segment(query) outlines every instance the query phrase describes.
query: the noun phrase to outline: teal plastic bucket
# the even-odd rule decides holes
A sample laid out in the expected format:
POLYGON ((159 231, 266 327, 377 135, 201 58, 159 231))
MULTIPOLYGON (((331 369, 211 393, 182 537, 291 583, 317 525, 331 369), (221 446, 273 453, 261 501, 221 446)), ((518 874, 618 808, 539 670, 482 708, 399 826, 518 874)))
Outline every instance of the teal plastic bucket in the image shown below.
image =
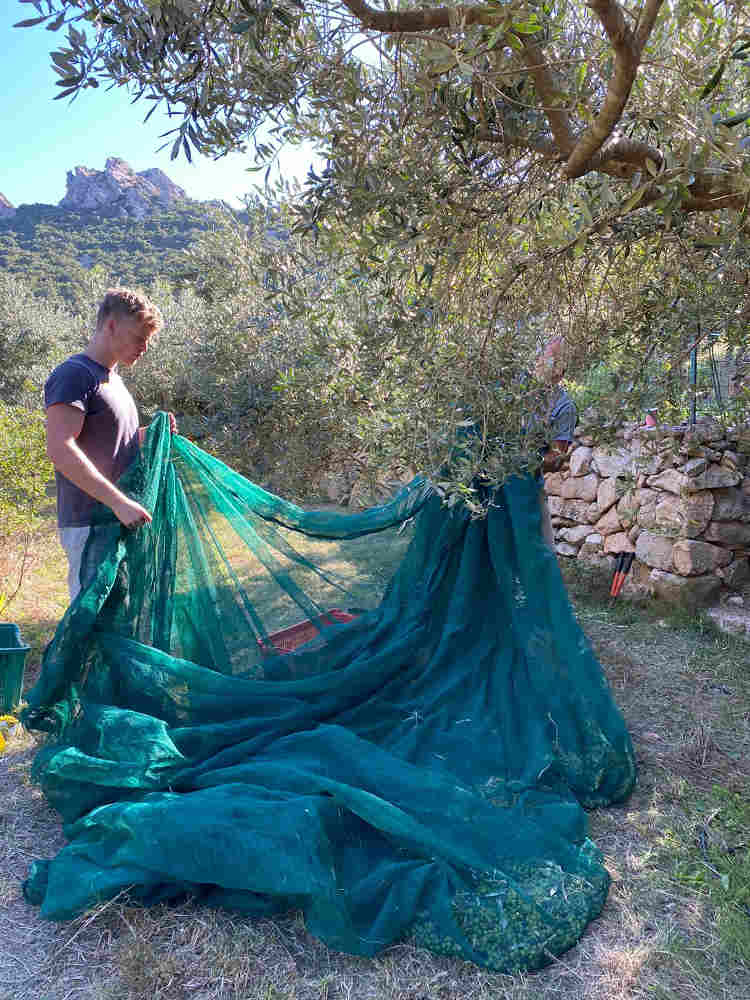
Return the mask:
POLYGON ((14 624, 0 624, 0 714, 11 713, 20 702, 23 685, 25 659, 30 647, 23 643, 19 627, 14 624))

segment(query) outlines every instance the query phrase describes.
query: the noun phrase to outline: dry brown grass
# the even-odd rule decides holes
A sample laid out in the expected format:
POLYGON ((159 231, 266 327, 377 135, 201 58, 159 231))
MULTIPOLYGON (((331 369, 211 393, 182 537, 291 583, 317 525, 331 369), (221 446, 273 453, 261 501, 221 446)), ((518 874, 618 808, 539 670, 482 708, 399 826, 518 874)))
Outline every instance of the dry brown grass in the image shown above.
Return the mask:
MULTIPOLYGON (((19 887, 32 858, 52 856, 63 844, 59 822, 28 778, 36 740, 28 734, 13 740, 0 766, 0 1000, 386 1000, 706 1000, 750 1000, 750 959, 729 951, 717 923, 709 885, 685 883, 676 864, 701 828, 718 843, 721 835, 706 798, 716 784, 747 794, 750 789, 750 644, 641 612, 582 599, 577 605, 581 623, 594 644, 631 731, 639 760, 639 784, 627 804, 591 814, 591 834, 602 849, 613 881, 607 904, 577 946, 539 973, 509 977, 486 972, 470 964, 433 956, 404 942, 369 960, 333 952, 309 935, 297 913, 275 920, 254 920, 190 905, 139 909, 117 899, 68 924, 48 924, 22 898, 19 887)), ((14 615, 33 642, 30 676, 64 604, 62 561, 51 532, 42 543, 40 565, 15 606, 14 615)))

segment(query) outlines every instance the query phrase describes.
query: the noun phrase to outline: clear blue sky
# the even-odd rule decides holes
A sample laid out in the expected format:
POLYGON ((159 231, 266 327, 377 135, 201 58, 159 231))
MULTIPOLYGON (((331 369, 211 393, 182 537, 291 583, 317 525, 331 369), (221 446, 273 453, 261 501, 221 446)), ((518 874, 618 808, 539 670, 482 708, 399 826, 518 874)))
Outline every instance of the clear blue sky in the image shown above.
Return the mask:
MULTIPOLYGON (((156 111, 144 126, 143 119, 150 106, 148 102, 131 103, 125 90, 86 89, 71 105, 68 99, 54 101, 56 75, 50 67, 49 50, 65 45, 65 34, 45 31, 44 27, 13 29, 13 23, 36 15, 33 6, 12 0, 0 0, 0 137, 0 192, 14 205, 36 202, 55 204, 65 195, 66 171, 80 165, 102 170, 108 155, 122 158, 138 171, 158 166, 193 199, 204 200, 219 198, 235 201, 262 179, 262 174, 247 174, 246 168, 253 165, 251 156, 236 154, 217 161, 195 156, 191 166, 183 156, 170 162, 168 147, 158 154, 155 150, 166 141, 159 136, 177 123, 156 111)), ((303 179, 314 154, 310 148, 290 148, 282 154, 281 163, 285 176, 303 179)))

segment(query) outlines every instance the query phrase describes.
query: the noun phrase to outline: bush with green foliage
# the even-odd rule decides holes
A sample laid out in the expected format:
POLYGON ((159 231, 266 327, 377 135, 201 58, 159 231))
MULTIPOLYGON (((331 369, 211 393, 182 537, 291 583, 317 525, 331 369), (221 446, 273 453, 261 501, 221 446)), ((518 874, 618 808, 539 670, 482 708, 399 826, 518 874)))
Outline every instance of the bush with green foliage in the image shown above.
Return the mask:
POLYGON ((81 349, 87 339, 84 321, 73 314, 54 296, 47 298, 35 296, 29 282, 16 275, 0 272, 0 400, 8 404, 30 407, 41 404, 40 390, 51 367, 72 352, 81 349))
POLYGON ((51 205, 21 205, 12 217, 0 220, 0 266, 6 274, 22 276, 36 294, 60 298, 76 311, 84 308, 92 296, 92 286, 102 274, 108 276, 113 284, 147 286, 158 276, 175 278, 182 268, 182 251, 202 232, 221 222, 227 211, 216 205, 200 203, 183 203, 141 219, 127 218, 106 218, 93 213, 78 213, 51 205))
POLYGON ((28 565, 31 539, 41 516, 49 509, 50 503, 46 488, 54 471, 46 455, 46 436, 42 412, 19 406, 8 406, 0 400, 0 616, 18 591, 28 565))

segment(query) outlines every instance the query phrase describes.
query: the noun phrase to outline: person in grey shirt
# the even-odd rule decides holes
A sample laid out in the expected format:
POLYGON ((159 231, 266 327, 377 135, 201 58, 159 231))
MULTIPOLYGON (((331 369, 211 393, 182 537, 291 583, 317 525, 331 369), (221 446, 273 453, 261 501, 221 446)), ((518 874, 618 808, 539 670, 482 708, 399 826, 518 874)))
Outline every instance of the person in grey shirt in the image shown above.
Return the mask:
MULTIPOLYGON (((149 511, 117 489, 117 481, 137 455, 145 430, 139 427, 137 410, 132 397, 116 370, 119 364, 130 368, 147 350, 151 338, 164 325, 159 309, 140 293, 124 288, 109 289, 99 307, 95 331, 85 351, 70 357, 53 371, 46 382, 44 394, 47 419, 47 453, 55 468, 59 535, 69 563, 68 584, 72 601, 86 582, 80 579, 81 560, 97 504, 105 504, 125 527, 134 528, 151 520, 149 511)), ((174 417, 170 414, 172 430, 176 429, 174 417)))
MULTIPOLYGON (((560 382, 565 372, 565 344, 563 338, 555 337, 546 343, 543 349, 537 356, 534 371, 536 379, 548 387, 547 410, 544 419, 547 443, 543 453, 542 473, 556 471, 560 468, 574 438, 577 415, 575 404, 560 382)), ((540 501, 542 509, 542 526, 544 539, 551 547, 554 542, 554 534, 542 480, 540 501)))

